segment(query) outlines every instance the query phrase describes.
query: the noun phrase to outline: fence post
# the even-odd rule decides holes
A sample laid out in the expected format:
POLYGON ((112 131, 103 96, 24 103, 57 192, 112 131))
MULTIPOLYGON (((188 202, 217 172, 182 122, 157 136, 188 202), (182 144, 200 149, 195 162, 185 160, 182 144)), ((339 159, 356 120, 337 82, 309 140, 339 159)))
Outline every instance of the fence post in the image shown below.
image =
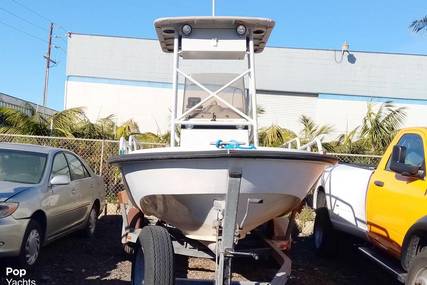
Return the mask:
POLYGON ((104 152, 104 140, 102 140, 101 143, 101 153, 100 160, 99 171, 99 175, 102 175, 103 170, 103 166, 104 152))

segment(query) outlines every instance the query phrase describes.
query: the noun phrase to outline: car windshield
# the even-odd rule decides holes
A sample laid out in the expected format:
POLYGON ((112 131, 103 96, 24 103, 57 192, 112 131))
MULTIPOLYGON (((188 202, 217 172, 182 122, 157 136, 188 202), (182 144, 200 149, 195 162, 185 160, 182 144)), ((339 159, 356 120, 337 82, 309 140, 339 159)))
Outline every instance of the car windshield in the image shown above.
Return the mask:
POLYGON ((9 150, 5 149, 0 149, 0 181, 5 181, 22 183, 29 184, 36 184, 40 182, 44 171, 47 159, 47 154, 22 151, 9 150))

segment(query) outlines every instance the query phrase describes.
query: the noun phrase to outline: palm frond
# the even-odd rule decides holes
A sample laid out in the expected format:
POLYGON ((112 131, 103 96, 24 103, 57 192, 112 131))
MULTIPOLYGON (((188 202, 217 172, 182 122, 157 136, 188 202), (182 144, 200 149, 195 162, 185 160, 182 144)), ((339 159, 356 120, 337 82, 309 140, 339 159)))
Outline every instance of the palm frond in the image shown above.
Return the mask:
POLYGON ((331 133, 334 129, 332 126, 328 125, 318 125, 309 117, 305 115, 301 115, 299 119, 299 121, 302 125, 302 129, 300 133, 300 136, 304 142, 307 142, 312 140, 318 136, 327 134, 331 133))
POLYGON ((363 120, 361 130, 361 142, 374 153, 382 153, 391 141, 397 131, 402 125, 403 122, 406 117, 406 112, 404 107, 396 107, 390 102, 385 102, 379 106, 379 107, 375 112, 373 103, 369 103, 367 107, 367 112, 363 120))
POLYGON ((263 106, 259 105, 257 105, 257 114, 260 115, 265 114, 266 111, 265 110, 263 106))
POLYGON ((289 130, 281 127, 273 123, 270 127, 261 129, 259 133, 259 140, 261 145, 266 146, 273 147, 277 147, 283 145, 285 142, 290 140, 296 137, 296 134, 289 130))
POLYGON ((427 30, 427 16, 424 17, 418 20, 413 21, 409 27, 413 29, 411 30, 416 33, 420 32, 422 30, 427 30))
POLYGON ((131 119, 120 125, 116 130, 116 136, 117 138, 124 137, 126 138, 133 134, 137 134, 141 132, 140 131, 137 123, 131 119))
POLYGON ((80 122, 86 120, 85 114, 82 108, 78 107, 76 108, 72 108, 59 112, 58 112, 48 119, 46 124, 48 125, 50 130, 52 134, 57 136, 74 137, 74 132, 76 128, 80 122))

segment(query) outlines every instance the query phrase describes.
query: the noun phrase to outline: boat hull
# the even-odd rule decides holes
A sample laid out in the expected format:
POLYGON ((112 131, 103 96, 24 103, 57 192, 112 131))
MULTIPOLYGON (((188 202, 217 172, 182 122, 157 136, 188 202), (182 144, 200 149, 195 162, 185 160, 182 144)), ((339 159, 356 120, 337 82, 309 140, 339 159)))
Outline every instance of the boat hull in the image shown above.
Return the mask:
POLYGON ((217 210, 213 203, 224 203, 228 187, 229 171, 237 171, 242 174, 237 218, 237 223, 241 223, 246 212, 248 199, 253 198, 263 200, 258 204, 251 204, 246 218, 240 230, 241 237, 258 226, 274 218, 288 213, 298 205, 320 176, 325 168, 335 162, 331 157, 326 160, 324 156, 311 154, 305 157, 294 153, 282 151, 278 153, 264 152, 258 150, 232 151, 214 151, 187 153, 168 153, 163 150, 160 154, 150 151, 127 155, 118 158, 112 162, 118 164, 121 170, 130 195, 134 203, 138 207, 147 215, 153 215, 179 229, 189 238, 205 241, 215 241, 216 237, 217 210))

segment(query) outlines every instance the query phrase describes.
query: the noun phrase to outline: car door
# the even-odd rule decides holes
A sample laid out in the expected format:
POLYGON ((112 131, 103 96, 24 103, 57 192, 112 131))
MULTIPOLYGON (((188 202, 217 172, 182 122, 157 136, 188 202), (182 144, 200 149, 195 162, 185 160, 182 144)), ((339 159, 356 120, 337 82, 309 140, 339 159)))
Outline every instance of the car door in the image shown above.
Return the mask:
MULTIPOLYGON (((73 214, 76 204, 76 193, 73 189, 72 183, 64 185, 49 185, 50 194, 43 203, 45 206, 48 213, 47 233, 48 237, 57 235, 71 227, 75 222, 75 215, 73 214)), ((71 182, 68 164, 63 152, 58 152, 53 158, 50 176, 50 180, 57 175, 64 175, 69 177, 71 182)))
MULTIPOLYGON (((372 177, 367 200, 367 214, 370 236, 384 247, 398 255, 404 239, 405 235, 410 227, 419 219, 427 214, 427 183, 425 178, 417 178, 405 176, 395 172, 390 169, 391 152, 392 147, 387 151, 388 159, 382 163, 372 177)), ((426 146, 422 138, 422 134, 415 131, 412 133, 405 133, 401 137, 396 139, 393 145, 400 145, 406 147, 406 153, 405 164, 415 165, 425 171, 426 146)))
POLYGON ((86 218, 92 206, 93 202, 93 192, 94 182, 92 178, 87 170, 83 164, 77 156, 71 153, 66 152, 65 155, 69 165, 70 169, 71 178, 72 182, 71 183, 73 187, 76 192, 77 209, 76 210, 77 220, 79 223, 85 221, 86 218))

